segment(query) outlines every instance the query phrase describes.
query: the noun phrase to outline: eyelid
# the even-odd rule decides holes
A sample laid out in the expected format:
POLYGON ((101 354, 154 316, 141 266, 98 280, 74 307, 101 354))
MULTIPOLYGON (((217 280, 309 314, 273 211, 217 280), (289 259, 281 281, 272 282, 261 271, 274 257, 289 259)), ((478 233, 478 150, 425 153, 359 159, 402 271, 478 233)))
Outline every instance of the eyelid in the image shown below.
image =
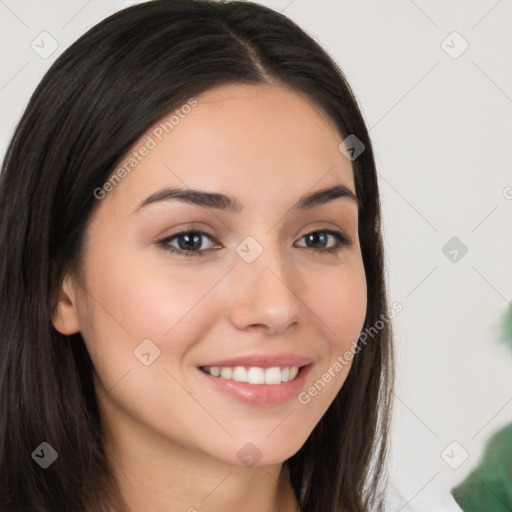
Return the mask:
MULTIPOLYGON (((200 229, 192 228, 183 228, 170 235, 158 240, 156 243, 164 248, 169 247, 169 242, 179 237, 180 235, 194 233, 208 238, 215 244, 221 245, 215 237, 209 233, 200 229)), ((186 253, 187 252, 202 253, 207 249, 203 249, 199 251, 188 251, 177 249, 176 252, 186 253)))
POLYGON ((308 248, 316 252, 336 252, 344 247, 351 247, 354 243, 353 239, 347 235, 345 231, 341 229, 314 229, 310 230, 300 237, 299 236, 299 240, 303 239, 304 237, 313 233, 325 233, 335 238, 337 242, 337 246, 332 248, 320 249, 308 248))

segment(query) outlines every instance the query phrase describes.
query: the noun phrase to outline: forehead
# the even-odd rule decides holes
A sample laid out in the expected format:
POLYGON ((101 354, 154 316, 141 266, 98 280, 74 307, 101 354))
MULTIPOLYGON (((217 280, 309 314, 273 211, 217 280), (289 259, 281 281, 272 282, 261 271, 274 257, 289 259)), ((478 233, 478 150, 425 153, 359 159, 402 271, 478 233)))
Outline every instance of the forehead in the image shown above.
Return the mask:
POLYGON ((143 197, 155 192, 160 187, 178 186, 216 190, 239 197, 242 202, 251 202, 256 196, 261 200, 283 202, 289 196, 295 199, 307 190, 342 183, 354 192, 353 174, 351 164, 338 149, 342 136, 325 113, 304 95, 285 87, 273 85, 236 85, 219 86, 205 92, 177 107, 159 120, 141 137, 118 166, 118 168, 131 157, 133 166, 125 165, 128 170, 122 180, 106 197, 113 207, 118 202, 133 210, 143 197))

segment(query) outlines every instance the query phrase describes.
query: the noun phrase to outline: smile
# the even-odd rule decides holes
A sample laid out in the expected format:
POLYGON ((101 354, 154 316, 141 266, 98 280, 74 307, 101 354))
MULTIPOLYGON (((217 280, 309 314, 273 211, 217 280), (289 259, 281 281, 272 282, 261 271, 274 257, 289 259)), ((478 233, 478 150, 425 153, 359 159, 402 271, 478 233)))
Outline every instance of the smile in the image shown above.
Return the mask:
POLYGON ((271 367, 270 368, 237 366, 233 367, 206 366, 199 368, 204 372, 217 378, 256 385, 276 385, 292 381, 299 373, 299 366, 271 367))

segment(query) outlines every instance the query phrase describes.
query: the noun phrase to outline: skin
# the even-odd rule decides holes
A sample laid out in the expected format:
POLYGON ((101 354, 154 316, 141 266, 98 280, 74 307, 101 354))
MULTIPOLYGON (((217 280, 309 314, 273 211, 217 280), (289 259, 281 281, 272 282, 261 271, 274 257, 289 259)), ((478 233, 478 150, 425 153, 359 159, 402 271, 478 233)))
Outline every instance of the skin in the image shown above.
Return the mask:
MULTIPOLYGON (((198 103, 98 205, 89 223, 79 271, 65 275, 53 324, 62 334, 81 332, 94 365, 99 407, 105 429, 105 446, 120 483, 122 493, 133 512, 177 510, 271 512, 296 510, 297 505, 286 471, 281 472, 283 461, 298 452, 341 388, 352 365, 347 365, 305 406, 295 398, 281 405, 252 405, 238 401, 209 385, 196 367, 207 362, 246 354, 290 352, 310 357, 314 361, 303 390, 307 390, 347 350, 363 328, 366 306, 366 282, 358 236, 358 203, 342 197, 301 212, 290 209, 304 194, 341 183, 355 194, 351 163, 338 149, 342 136, 319 109, 300 94, 278 85, 229 85, 211 89, 195 98, 198 103), (139 204, 154 192, 169 186, 215 191, 235 197, 245 207, 240 214, 173 200, 153 203, 134 213, 139 204), (171 253, 156 243, 183 228, 204 230, 214 239, 200 238, 204 255, 188 257, 171 253), (354 242, 335 253, 321 253, 319 249, 337 246, 335 238, 309 243, 304 235, 327 229, 341 230, 354 242), (147 337, 162 351, 150 366, 143 365, 132 352, 147 337), (249 235, 264 249, 255 262, 247 263, 234 249, 249 235), (236 454, 248 441, 260 450, 262 456, 253 467, 245 467, 236 454)), ((176 250, 187 245, 177 237, 170 243, 176 250)), ((133 147, 140 147, 150 131, 133 147)))

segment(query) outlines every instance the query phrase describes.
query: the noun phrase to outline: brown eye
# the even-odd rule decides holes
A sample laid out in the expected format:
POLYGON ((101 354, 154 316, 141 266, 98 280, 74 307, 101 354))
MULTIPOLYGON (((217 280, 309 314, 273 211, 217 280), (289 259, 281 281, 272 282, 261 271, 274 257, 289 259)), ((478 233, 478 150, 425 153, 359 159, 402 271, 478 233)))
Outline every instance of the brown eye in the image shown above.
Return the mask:
POLYGON ((201 231, 194 231, 184 231, 177 233, 158 241, 158 245, 172 253, 179 254, 185 256, 202 256, 207 249, 211 249, 211 247, 203 247, 203 242, 204 238, 208 238, 212 242, 216 242, 208 233, 201 231), (172 244, 176 242, 176 246, 172 244))

